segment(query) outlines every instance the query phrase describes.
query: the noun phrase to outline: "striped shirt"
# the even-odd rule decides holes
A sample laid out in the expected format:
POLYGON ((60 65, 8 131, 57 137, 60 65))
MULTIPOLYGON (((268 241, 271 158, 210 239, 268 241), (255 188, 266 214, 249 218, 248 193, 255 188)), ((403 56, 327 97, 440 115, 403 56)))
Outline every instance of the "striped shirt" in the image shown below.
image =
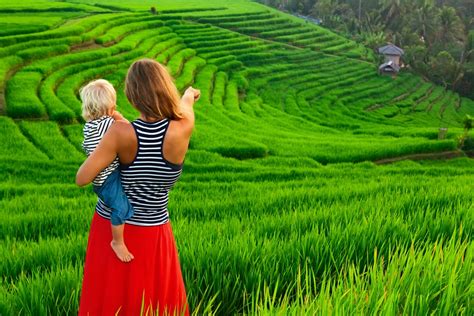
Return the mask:
MULTIPOLYGON (((106 132, 114 122, 113 118, 109 116, 103 116, 98 119, 92 120, 85 123, 83 130, 84 140, 82 146, 88 157, 92 152, 93 152, 106 132)), ((112 172, 119 167, 119 161, 117 156, 116 159, 107 167, 99 173, 93 181, 93 184, 97 186, 101 186, 112 172)))
MULTIPOLYGON (((163 140, 170 123, 170 119, 165 119, 152 123, 137 119, 131 123, 134 128, 137 137, 138 145, 137 153, 134 160, 130 165, 120 165, 122 185, 127 196, 134 209, 134 215, 125 223, 143 226, 152 226, 164 224, 169 221, 168 207, 168 198, 169 192, 180 176, 182 169, 182 165, 177 165, 167 161, 163 156, 163 140)), ((100 216, 109 219, 111 210, 99 199, 96 210, 100 216)))

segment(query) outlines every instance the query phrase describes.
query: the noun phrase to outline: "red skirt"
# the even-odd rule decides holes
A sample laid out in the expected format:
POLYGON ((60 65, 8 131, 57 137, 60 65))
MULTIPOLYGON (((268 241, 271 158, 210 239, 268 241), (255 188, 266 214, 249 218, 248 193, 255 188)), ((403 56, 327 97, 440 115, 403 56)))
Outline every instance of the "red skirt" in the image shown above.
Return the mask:
POLYGON ((91 225, 85 261, 81 296, 79 310, 79 315, 87 315, 91 316, 100 315, 156 315, 158 310, 160 315, 189 315, 184 284, 175 242, 170 223, 149 227, 124 224, 124 240, 130 252, 134 255, 134 259, 128 263, 123 263, 117 258, 110 245, 112 238, 110 221, 95 213, 91 225))

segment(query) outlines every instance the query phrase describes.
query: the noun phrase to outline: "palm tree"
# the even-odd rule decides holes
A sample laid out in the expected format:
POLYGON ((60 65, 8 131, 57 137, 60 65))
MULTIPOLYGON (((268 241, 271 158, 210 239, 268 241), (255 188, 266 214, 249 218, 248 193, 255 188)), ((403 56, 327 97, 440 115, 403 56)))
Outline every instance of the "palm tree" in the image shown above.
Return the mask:
POLYGON ((318 0, 320 1, 316 2, 311 11, 311 14, 316 17, 321 18, 326 18, 333 15, 336 5, 330 0, 318 0))
POLYGON ((361 21, 362 5, 362 0, 359 0, 358 5, 358 20, 360 24, 361 21))
POLYGON ((451 7, 443 6, 440 12, 439 17, 440 26, 439 31, 439 39, 445 43, 449 43, 455 41, 463 42, 464 38, 464 28, 463 24, 461 20, 457 14, 455 9, 451 7))
POLYGON ((363 32, 379 33, 384 31, 384 23, 381 16, 375 11, 370 11, 365 13, 364 20, 360 25, 360 31, 363 32))
POLYGON ((437 9, 434 5, 433 0, 418 0, 414 2, 415 7, 411 18, 412 31, 419 32, 419 35, 425 43, 430 51, 436 37, 436 32, 439 21, 437 13, 437 9))
POLYGON ((398 19, 399 17, 403 15, 404 7, 404 0, 381 0, 380 3, 382 6, 382 13, 385 13, 385 24, 388 26, 392 25, 394 21, 398 19))
POLYGON ((468 62, 472 61, 471 60, 471 56, 474 56, 474 30, 471 30, 468 34, 466 42, 465 41, 464 51, 461 59, 461 63, 468 62))

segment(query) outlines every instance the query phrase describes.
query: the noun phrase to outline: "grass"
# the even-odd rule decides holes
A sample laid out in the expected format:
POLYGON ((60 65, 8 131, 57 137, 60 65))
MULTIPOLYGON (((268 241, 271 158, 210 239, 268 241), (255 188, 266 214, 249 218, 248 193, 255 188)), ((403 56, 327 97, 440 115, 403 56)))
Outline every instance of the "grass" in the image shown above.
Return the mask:
POLYGON ((90 187, 83 189, 73 185, 77 169, 85 157, 82 151, 82 122, 77 91, 85 83, 100 76, 112 82, 117 91, 118 109, 131 121, 139 115, 124 96, 124 80, 129 64, 141 57, 154 58, 168 67, 180 92, 191 84, 201 90, 201 98, 195 105, 196 125, 184 165, 183 175, 171 193, 169 208, 192 314, 224 315, 433 314, 473 315, 472 294, 473 161, 467 157, 448 161, 404 161, 380 167, 371 161, 413 154, 456 150, 456 138, 463 133, 461 121, 465 114, 474 115, 474 102, 447 91, 406 72, 394 79, 378 76, 366 49, 329 31, 254 2, 242 1, 109 1, 76 0, 72 2, 28 1, 21 3, 3 0, 0 15, 5 18, 0 36, 0 88, 4 90, 6 116, 0 116, 0 252, 1 260, 0 314, 69 315, 77 313, 87 236, 96 198, 90 187), (446 140, 437 140, 439 126, 449 126, 446 140), (154 5, 160 14, 153 16, 147 11, 154 5))
MULTIPOLYGON (((291 167, 288 174, 277 175, 273 167, 262 167, 249 162, 246 170, 238 171, 241 163, 222 158, 221 166, 212 173, 208 160, 213 156, 190 152, 183 177, 172 194, 170 208, 183 271, 191 306, 214 299, 213 311, 219 314, 233 314, 238 311, 253 314, 255 309, 264 312, 291 309, 323 312, 337 307, 355 313, 421 310, 443 312, 443 304, 460 311, 469 309, 467 293, 453 298, 443 291, 441 296, 432 296, 448 284, 462 294, 472 276, 469 237, 472 233, 472 200, 468 184, 474 165, 466 159, 447 164, 374 167, 366 164, 319 167, 291 167), (419 274, 422 268, 427 278, 423 283, 413 281, 419 274), (433 297, 426 301, 413 300, 414 297, 433 297), (361 176, 370 179, 360 186, 361 176), (372 298, 368 300, 357 300, 358 296, 372 298), (272 306, 267 300, 274 296, 272 306), (447 277, 454 272, 456 279, 447 277), (354 298, 360 303, 353 306, 354 298), (397 297, 401 292, 407 297, 397 297), (458 169, 461 162, 465 169, 458 169), (404 278, 396 277, 403 272, 404 278), (345 294, 350 288, 352 295, 345 294)), ((36 284, 54 284, 43 295, 48 299, 62 298, 64 302, 55 306, 51 313, 60 314, 69 303, 59 282, 69 282, 72 289, 80 288, 80 271, 83 260, 87 231, 95 198, 91 190, 84 191, 69 184, 39 186, 25 184, 16 187, 6 184, 0 187, 3 209, 23 216, 2 214, 3 241, 1 250, 9 260, 2 263, 14 285, 8 303, 35 311, 36 284), (62 270, 73 278, 58 279, 57 274, 62 270), (30 205, 39 205, 33 213, 30 205), (15 256, 7 255, 14 250, 15 256)), ((34 180, 37 176, 33 173, 29 177, 34 180)))
POLYGON ((0 117, 0 129, 2 137, 2 145, 0 151, 0 155, 3 159, 8 157, 10 158, 19 155, 19 157, 33 157, 40 161, 47 158, 47 156, 35 147, 21 132, 17 125, 10 119, 6 117, 0 117))
POLYGON ((25 94, 24 89, 36 91, 37 88, 40 83, 42 78, 41 74, 30 72, 17 72, 15 76, 8 81, 7 90, 7 99, 8 104, 7 113, 10 117, 17 118, 27 117, 34 118, 40 118, 46 116, 46 110, 44 105, 38 97, 36 93, 32 94, 25 94))
POLYGON ((80 161, 84 159, 84 155, 77 150, 62 134, 57 124, 53 122, 30 122, 24 121, 19 124, 21 129, 28 139, 39 148, 51 159, 73 161, 80 161))

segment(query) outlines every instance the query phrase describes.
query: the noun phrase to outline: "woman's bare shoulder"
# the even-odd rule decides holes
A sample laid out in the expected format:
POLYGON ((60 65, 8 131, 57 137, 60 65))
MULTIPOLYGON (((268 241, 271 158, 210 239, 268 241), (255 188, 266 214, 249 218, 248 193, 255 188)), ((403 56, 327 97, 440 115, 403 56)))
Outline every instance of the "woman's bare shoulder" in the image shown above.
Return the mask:
POLYGON ((118 120, 113 123, 109 130, 109 131, 117 136, 124 136, 131 135, 133 136, 134 129, 131 123, 127 121, 122 120, 118 120))
POLYGON ((185 140, 189 139, 192 133, 194 127, 194 123, 189 121, 190 120, 183 119, 179 120, 170 120, 170 123, 167 134, 169 134, 169 138, 175 140, 185 140))
POLYGON ((108 129, 104 139, 107 138, 108 142, 112 143, 119 153, 120 152, 128 149, 130 145, 136 144, 136 138, 135 134, 134 129, 131 123, 127 121, 118 120, 113 123, 112 126, 108 129))
POLYGON ((134 128, 130 122, 120 120, 115 122, 111 127, 110 130, 113 135, 116 151, 119 157, 121 163, 128 164, 132 162, 136 154, 138 143, 134 128))
POLYGON ((182 120, 171 120, 169 124, 168 129, 164 138, 163 153, 165 159, 170 162, 176 164, 181 164, 183 161, 187 151, 189 144, 190 137, 192 132, 192 125, 187 123, 182 120))

